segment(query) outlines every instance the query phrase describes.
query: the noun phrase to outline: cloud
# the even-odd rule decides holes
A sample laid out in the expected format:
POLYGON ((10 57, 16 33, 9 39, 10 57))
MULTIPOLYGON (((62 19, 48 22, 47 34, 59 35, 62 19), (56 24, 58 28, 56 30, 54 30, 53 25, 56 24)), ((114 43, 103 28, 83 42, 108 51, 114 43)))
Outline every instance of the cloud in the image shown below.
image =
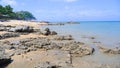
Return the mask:
POLYGON ((9 5, 15 5, 13 6, 17 5, 17 2, 15 0, 1 0, 0 3, 0 4, 9 5))

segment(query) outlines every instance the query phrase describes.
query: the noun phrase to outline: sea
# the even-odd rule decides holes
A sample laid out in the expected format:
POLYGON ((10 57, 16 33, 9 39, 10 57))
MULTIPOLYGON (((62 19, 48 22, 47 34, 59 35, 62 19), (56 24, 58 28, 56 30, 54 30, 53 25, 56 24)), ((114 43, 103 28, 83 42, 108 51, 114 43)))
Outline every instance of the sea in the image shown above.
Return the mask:
POLYGON ((52 30, 57 31, 59 35, 72 35, 75 39, 76 40, 80 41, 84 40, 86 42, 87 40, 87 43, 89 39, 86 38, 89 37, 95 37, 94 43, 95 42, 99 42, 103 43, 103 45, 111 47, 118 46, 120 46, 120 21, 81 21, 80 24, 68 24, 60 26, 44 26, 45 28, 47 27, 51 29, 52 30))
POLYGON ((120 21, 80 21, 79 23, 81 24, 67 24, 59 26, 54 25, 46 26, 42 26, 42 28, 50 28, 52 30, 57 32, 59 36, 60 35, 72 35, 75 40, 78 41, 83 42, 87 45, 91 46, 91 47, 95 48, 96 51, 95 51, 93 55, 84 57, 82 59, 90 61, 95 61, 99 63, 120 63, 120 55, 107 55, 103 53, 101 53, 94 43, 100 43, 100 44, 109 48, 112 48, 120 46, 120 21), (94 39, 89 38, 91 37, 94 37, 94 39))

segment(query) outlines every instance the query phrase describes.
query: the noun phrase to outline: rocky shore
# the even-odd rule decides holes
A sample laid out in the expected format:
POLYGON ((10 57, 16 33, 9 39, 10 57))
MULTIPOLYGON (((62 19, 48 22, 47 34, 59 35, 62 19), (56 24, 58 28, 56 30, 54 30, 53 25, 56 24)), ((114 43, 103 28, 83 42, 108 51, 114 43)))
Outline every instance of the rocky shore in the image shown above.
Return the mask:
MULTIPOLYGON (((59 35, 57 32, 53 31, 52 31, 48 28, 42 29, 27 25, 6 25, 0 24, 0 67, 11 68, 48 68, 89 68, 89 66, 90 64, 92 68, 118 68, 120 67, 119 63, 114 67, 111 66, 113 65, 103 64, 98 64, 94 62, 95 63, 91 64, 93 62, 83 61, 79 61, 79 63, 76 63, 78 62, 74 60, 79 57, 80 58, 86 56, 93 55, 96 50, 92 47, 84 43, 79 41, 75 41, 73 37, 70 35, 59 35), (24 36, 23 37, 23 38, 20 37, 24 36), (81 66, 81 67, 78 66, 82 65, 81 66), (32 34, 31 36, 29 35, 32 34), (80 65, 77 64, 79 64, 80 62, 80 65)), ((118 47, 114 49, 110 49, 100 46, 97 47, 104 53, 108 54, 120 54, 120 48, 118 47)), ((92 36, 91 39, 94 39, 92 36)))

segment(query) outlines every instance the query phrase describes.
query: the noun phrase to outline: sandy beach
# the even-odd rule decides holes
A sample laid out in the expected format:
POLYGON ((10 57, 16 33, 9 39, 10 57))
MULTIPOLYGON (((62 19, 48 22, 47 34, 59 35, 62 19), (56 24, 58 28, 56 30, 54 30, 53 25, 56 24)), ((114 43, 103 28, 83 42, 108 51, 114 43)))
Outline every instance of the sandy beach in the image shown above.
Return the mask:
MULTIPOLYGON (((9 56, 9 60, 11 60, 11 61, 7 66, 3 66, 3 63, 6 63, 8 59, 3 57, 1 60, 2 61, 2 59, 6 61, 1 62, 0 61, 0 66, 1 64, 3 68, 5 67, 6 68, 120 68, 120 63, 115 63, 109 64, 111 63, 105 64, 99 63, 93 60, 86 59, 93 55, 97 50, 87 44, 80 41, 75 41, 71 35, 66 35, 60 36, 62 35, 56 34, 58 33, 47 28, 44 30, 39 28, 43 25, 47 25, 49 23, 46 23, 42 22, 42 23, 26 21, 10 20, 11 21, 4 22, 0 22, 1 27, 0 36, 0 45, 1 51, 0 55, 4 55, 9 54, 6 56, 9 56), (3 52, 6 52, 4 53, 6 54, 2 53, 2 49, 4 49, 3 52), (3 29, 4 28, 6 29, 3 29)), ((116 48, 112 49, 107 48, 98 43, 95 43, 100 51, 102 53, 108 55, 108 54, 117 55, 119 56, 120 52, 120 48, 116 48)), ((87 37, 90 38, 91 40, 95 38, 93 37, 87 37)), ((94 58, 95 57, 91 58, 94 59, 94 58)))
POLYGON ((39 28, 41 24, 42 25, 47 25, 49 23, 43 23, 45 22, 40 23, 42 22, 29 21, 17 20, 8 20, 10 21, 0 22, 0 24, 7 25, 17 26, 18 25, 24 25, 31 26, 35 28, 39 28))

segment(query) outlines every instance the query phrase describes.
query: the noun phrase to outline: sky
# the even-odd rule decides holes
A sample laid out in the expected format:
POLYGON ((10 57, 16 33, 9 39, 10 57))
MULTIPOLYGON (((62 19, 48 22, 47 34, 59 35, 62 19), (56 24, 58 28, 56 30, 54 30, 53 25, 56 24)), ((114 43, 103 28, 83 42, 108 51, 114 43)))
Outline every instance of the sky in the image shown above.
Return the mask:
POLYGON ((0 4, 4 6, 9 4, 10 5, 14 8, 14 11, 19 11, 23 10, 31 12, 37 19, 37 20, 52 21, 117 21, 119 20, 120 22, 120 0, 0 0, 0 4))

